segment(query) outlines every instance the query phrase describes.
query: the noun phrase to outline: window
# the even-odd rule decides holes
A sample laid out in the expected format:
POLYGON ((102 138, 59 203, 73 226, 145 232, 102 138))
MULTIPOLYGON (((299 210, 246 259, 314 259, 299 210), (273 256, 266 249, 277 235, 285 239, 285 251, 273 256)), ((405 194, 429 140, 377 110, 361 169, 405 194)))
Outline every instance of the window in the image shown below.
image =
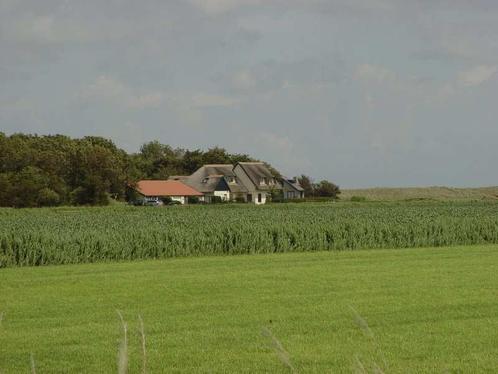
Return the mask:
POLYGON ((209 177, 207 177, 203 179, 202 182, 203 183, 207 183, 209 179, 209 177))
POLYGON ((228 178, 228 182, 231 184, 235 184, 236 182, 236 178, 232 176, 229 176, 228 178))
POLYGON ((260 192, 258 195, 258 203, 261 203, 262 201, 262 195, 260 192))
POLYGON ((264 177, 260 179, 260 185, 264 185, 268 184, 268 178, 264 177))

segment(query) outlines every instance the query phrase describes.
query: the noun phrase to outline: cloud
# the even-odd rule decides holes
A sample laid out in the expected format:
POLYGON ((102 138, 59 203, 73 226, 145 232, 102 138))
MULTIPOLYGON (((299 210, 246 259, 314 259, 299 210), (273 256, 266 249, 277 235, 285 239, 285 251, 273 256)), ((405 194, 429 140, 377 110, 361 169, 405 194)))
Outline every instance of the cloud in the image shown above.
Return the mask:
POLYGON ((498 66, 496 65, 492 66, 486 65, 475 66, 475 67, 471 69, 460 73, 458 77, 458 82, 462 85, 466 87, 477 86, 491 79, 498 71, 498 66))
POLYGON ((201 94, 195 94, 191 99, 191 106, 199 108, 216 107, 230 107, 236 105, 240 103, 240 99, 226 96, 209 94, 199 93, 201 94))
POLYGON ((459 72, 456 77, 445 83, 433 92, 435 93, 427 97, 433 102, 438 102, 445 101, 449 98, 460 94, 473 87, 477 87, 490 80, 498 73, 498 65, 489 66, 491 65, 479 65, 467 70, 459 72))
POLYGON ((362 80, 371 81, 382 84, 388 83, 392 83, 398 81, 398 77, 396 73, 384 67, 375 65, 367 64, 362 64, 357 67, 355 74, 355 78, 362 80))
POLYGON ((260 132, 259 135, 259 140, 267 146, 277 150, 283 153, 287 156, 293 151, 294 145, 292 141, 286 136, 281 136, 271 132, 260 132))
POLYGON ((90 101, 101 101, 110 102, 132 109, 137 109, 156 108, 162 105, 164 98, 163 92, 155 92, 140 94, 135 94, 131 88, 118 80, 108 76, 103 75, 98 77, 95 81, 81 90, 79 94, 80 98, 90 101))
POLYGON ((124 26, 115 20, 105 25, 99 25, 99 27, 95 27, 90 24, 79 19, 70 19, 58 17, 54 15, 26 15, 14 22, 6 19, 3 28, 4 38, 14 42, 23 43, 31 43, 43 45, 54 45, 70 42, 79 43, 96 42, 100 42, 104 40, 114 40, 125 36, 128 32, 124 26))
POLYGON ((211 15, 215 15, 224 13, 242 6, 253 5, 257 5, 263 2, 261 0, 190 0, 191 3, 199 8, 206 13, 211 15))
POLYGON ((129 99, 128 104, 129 107, 137 109, 154 108, 160 107, 163 102, 164 98, 161 92, 152 93, 146 94, 139 96, 134 96, 129 99))
POLYGON ((251 72, 247 70, 243 70, 236 72, 232 77, 232 84, 235 89, 243 91, 249 90, 254 88, 257 84, 257 80, 251 72))

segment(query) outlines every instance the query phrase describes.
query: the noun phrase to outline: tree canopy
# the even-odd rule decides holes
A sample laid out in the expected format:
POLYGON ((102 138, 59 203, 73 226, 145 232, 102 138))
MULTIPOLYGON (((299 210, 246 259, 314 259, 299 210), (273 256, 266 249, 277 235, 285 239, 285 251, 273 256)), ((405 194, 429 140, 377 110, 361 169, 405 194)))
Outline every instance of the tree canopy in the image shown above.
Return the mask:
POLYGON ((339 195, 341 192, 338 185, 326 180, 325 179, 315 184, 310 176, 302 175, 297 179, 299 183, 304 190, 305 196, 310 197, 329 197, 333 199, 338 199, 339 195))

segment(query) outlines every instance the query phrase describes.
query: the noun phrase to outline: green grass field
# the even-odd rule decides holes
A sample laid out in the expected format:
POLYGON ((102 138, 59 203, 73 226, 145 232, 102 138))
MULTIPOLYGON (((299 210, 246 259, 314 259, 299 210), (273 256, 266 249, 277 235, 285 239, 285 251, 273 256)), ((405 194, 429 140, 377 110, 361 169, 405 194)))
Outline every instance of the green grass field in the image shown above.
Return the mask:
POLYGON ((0 373, 30 372, 31 353, 38 373, 77 372, 116 372, 118 349, 123 333, 117 310, 121 311, 128 325, 129 372, 141 372, 142 361, 138 314, 143 318, 146 338, 147 372, 248 372, 289 372, 273 347, 277 343, 261 332, 266 327, 289 353, 291 363, 298 372, 353 372, 361 361, 369 373, 375 362, 387 373, 453 372, 458 373, 496 372, 498 368, 498 245, 429 249, 377 250, 276 254, 224 257, 202 257, 128 263, 73 265, 0 269, 0 373), (365 320, 357 317, 351 307, 365 320))

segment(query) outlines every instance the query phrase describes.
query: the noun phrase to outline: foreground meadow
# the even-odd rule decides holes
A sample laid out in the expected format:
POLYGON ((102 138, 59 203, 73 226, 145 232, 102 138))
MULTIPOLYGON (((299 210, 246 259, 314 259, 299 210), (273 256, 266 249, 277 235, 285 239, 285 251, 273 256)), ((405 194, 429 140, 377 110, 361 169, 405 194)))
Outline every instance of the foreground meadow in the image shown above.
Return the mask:
POLYGON ((202 257, 113 264, 93 264, 0 269, 0 371, 4 374, 31 371, 31 354, 38 373, 76 372, 116 372, 118 348, 124 334, 116 309, 120 311, 128 325, 129 372, 142 371, 141 335, 138 315, 143 319, 146 339, 146 372, 288 372, 275 340, 268 336, 268 331, 278 340, 289 354, 291 365, 299 372, 351 372, 362 363, 367 370, 377 364, 387 373, 497 372, 498 363, 498 245, 447 248, 300 253, 221 257, 202 257))
POLYGON ((481 244, 498 244, 498 204, 493 202, 453 202, 449 203, 426 202, 422 203, 323 203, 273 204, 262 206, 243 204, 164 207, 129 207, 26 209, 0 209, 0 267, 119 261, 192 256, 363 249, 424 247, 481 244))

